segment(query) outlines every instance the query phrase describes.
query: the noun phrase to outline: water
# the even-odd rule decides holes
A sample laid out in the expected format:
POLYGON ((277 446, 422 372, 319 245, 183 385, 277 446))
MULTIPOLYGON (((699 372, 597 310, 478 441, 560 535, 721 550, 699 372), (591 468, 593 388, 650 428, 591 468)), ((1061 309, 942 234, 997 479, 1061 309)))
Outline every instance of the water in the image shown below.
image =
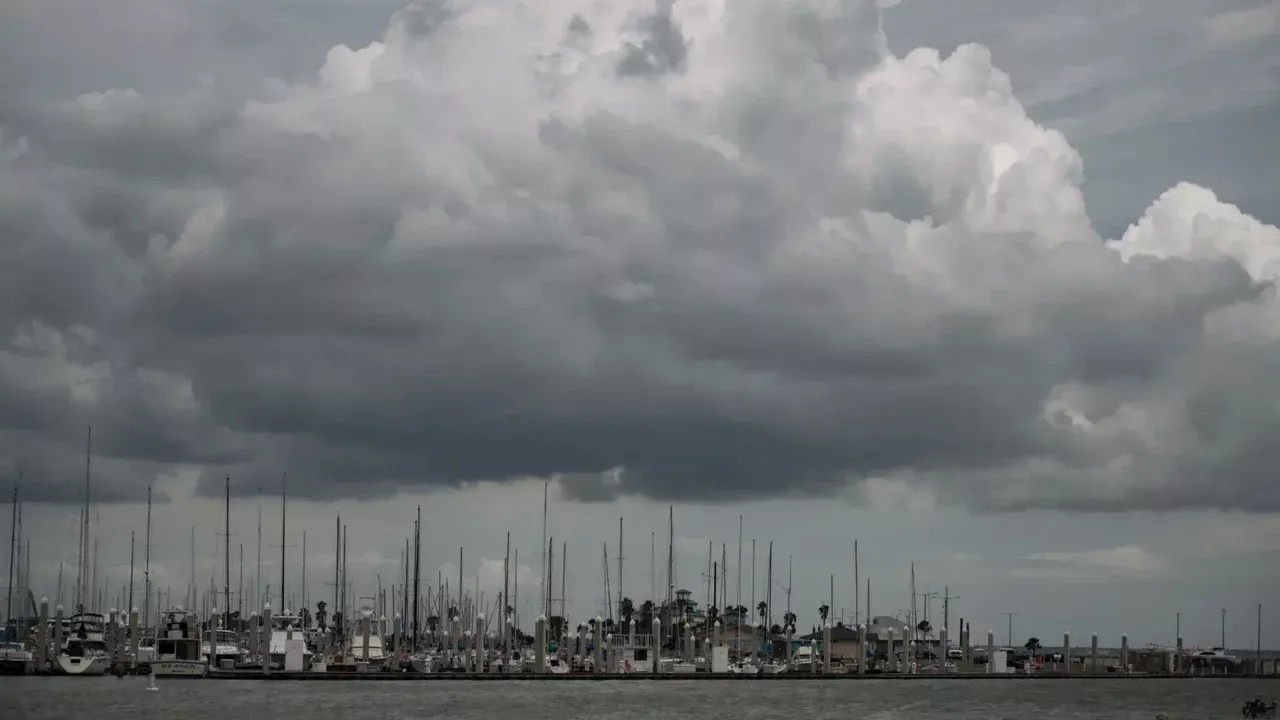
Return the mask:
POLYGON ((161 692, 145 692, 146 678, 85 678, 30 677, 0 679, 0 717, 29 720, 308 720, 319 717, 346 720, 405 720, 429 717, 486 720, 620 720, 638 718, 661 720, 785 720, 789 718, 859 720, 1022 720, 1029 718, 1108 720, 1152 720, 1160 711, 1181 719, 1239 718, 1240 705, 1252 696, 1280 697, 1280 680, 1207 680, 970 681, 956 680, 807 682, 675 681, 653 682, 479 682, 457 681, 321 682, 158 680, 161 692))

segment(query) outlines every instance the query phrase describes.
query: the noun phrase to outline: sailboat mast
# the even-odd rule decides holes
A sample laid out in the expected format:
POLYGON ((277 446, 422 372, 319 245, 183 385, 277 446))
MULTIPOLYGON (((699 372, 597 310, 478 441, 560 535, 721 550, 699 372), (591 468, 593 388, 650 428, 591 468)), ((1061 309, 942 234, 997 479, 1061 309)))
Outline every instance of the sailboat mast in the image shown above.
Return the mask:
POLYGON ((412 627, 413 637, 410 646, 416 651, 420 632, 419 628, 420 584, 421 540, 421 505, 417 509, 417 517, 414 524, 414 547, 413 570, 413 592, 412 627))
POLYGON ((150 540, 151 518, 151 496, 152 490, 149 485, 147 495, 147 517, 145 537, 144 558, 144 615, 143 626, 148 628, 150 624, 149 603, 151 595, 151 589, 149 568, 150 562, 150 551, 151 545, 150 540))
POLYGON ((280 606, 281 612, 285 612, 286 604, 285 580, 286 576, 286 525, 287 485, 287 471, 282 476, 282 506, 281 551, 280 586, 280 606))
MULTIPOLYGON (((736 586, 735 604, 739 609, 741 606, 741 588, 742 566, 743 524, 743 519, 741 514, 740 517, 737 555, 736 586)), ((735 647, 741 657, 741 630, 742 620, 741 613, 739 610, 738 620, 736 624, 736 633, 737 641, 735 647)))
POLYGON ((195 557, 196 531, 194 525, 191 529, 190 555, 191 563, 191 580, 189 584, 188 599, 188 610, 195 611, 197 601, 196 568, 195 557))
POLYGON ((772 548, 773 542, 769 542, 767 566, 767 584, 765 601, 767 606, 766 627, 766 633, 772 628, 772 612, 773 608, 771 600, 772 586, 772 548))
MULTIPOLYGON (((549 479, 544 479, 544 498, 542 532, 542 546, 544 552, 548 550, 547 524, 548 495, 549 479)), ((548 578, 545 574, 541 581, 542 593, 541 604, 547 608, 547 616, 550 617, 550 606, 548 578)), ((543 568, 548 567, 548 559, 545 553, 542 561, 543 568)))
POLYGON ((668 552, 667 575, 667 585, 666 602, 669 606, 673 599, 674 587, 674 562, 673 545, 674 541, 673 518, 673 504, 669 508, 669 537, 668 552))
POLYGON ((239 550, 238 578, 237 593, 238 598, 237 607, 237 616, 241 621, 244 617, 243 609, 244 597, 244 572, 243 561, 244 563, 243 543, 239 543, 239 550))
POLYGON ((617 582, 618 586, 618 594, 617 617, 620 623, 623 615, 622 609, 623 603, 623 590, 622 586, 623 576, 623 518, 619 517, 618 574, 617 582))
POLYGON ((339 613, 340 564, 341 546, 341 521, 340 514, 336 516, 335 525, 335 551, 334 580, 333 585, 334 591, 332 613, 339 613))
POLYGON ((561 608, 560 617, 566 617, 566 610, 565 606, 566 600, 567 557, 567 541, 562 543, 561 581, 561 608))
MULTIPOLYGON (((134 594, 135 558, 135 532, 131 530, 130 557, 130 570, 128 592, 128 603, 125 609, 127 614, 133 612, 134 594)), ((136 628, 130 627, 131 632, 136 632, 136 628)))
MULTIPOLYGON (((91 472, 91 447, 92 427, 88 425, 86 439, 86 458, 84 508, 82 519, 82 540, 83 544, 82 553, 84 568, 82 572, 82 582, 86 584, 81 590, 78 605, 85 605, 89 599, 89 573, 88 569, 89 547, 88 543, 89 533, 90 482, 91 472)), ((80 607, 81 612, 86 608, 80 607)))
POLYGON ((18 499, 18 487, 15 485, 13 493, 10 552, 9 572, 7 588, 8 593, 5 618, 6 622, 13 617, 12 612, 13 590, 14 585, 13 580, 16 546, 17 515, 18 499))
POLYGON ((856 627, 860 622, 860 580, 858 558, 858 542, 855 538, 854 547, 854 581, 855 611, 854 626, 856 627))
POLYGON ((230 515, 230 489, 229 476, 227 476, 225 482, 224 539, 224 619, 223 628, 231 629, 230 590, 230 555, 229 551, 230 529, 229 523, 230 515))
POLYGON ((302 554, 301 595, 300 604, 302 609, 306 609, 308 605, 306 577, 306 546, 307 534, 304 529, 302 544, 302 554))

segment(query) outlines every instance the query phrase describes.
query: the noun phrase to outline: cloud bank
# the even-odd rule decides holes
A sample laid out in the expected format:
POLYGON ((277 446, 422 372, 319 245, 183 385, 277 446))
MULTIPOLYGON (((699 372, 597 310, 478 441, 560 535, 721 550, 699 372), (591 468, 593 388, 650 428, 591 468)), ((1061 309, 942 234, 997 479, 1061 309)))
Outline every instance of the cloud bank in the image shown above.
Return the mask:
POLYGON ((1118 239, 1095 233, 1081 191, 1085 168, 1062 134, 1033 123, 983 46, 890 54, 875 1, 560 0, 528 6, 496 0, 421 0, 396 13, 382 40, 361 48, 333 47, 311 83, 228 89, 211 82, 182 94, 150 96, 119 88, 16 114, 0 134, 0 458, 23 471, 35 500, 77 500, 81 491, 85 426, 92 424, 100 499, 136 498, 155 476, 197 467, 213 492, 226 474, 242 490, 289 473, 291 492, 322 498, 378 497, 414 483, 443 486, 513 477, 559 475, 571 496, 592 501, 626 495, 713 502, 786 495, 829 495, 869 479, 906 481, 976 510, 1280 509, 1280 492, 1266 474, 1275 464, 1279 232, 1193 184, 1170 188, 1118 239))

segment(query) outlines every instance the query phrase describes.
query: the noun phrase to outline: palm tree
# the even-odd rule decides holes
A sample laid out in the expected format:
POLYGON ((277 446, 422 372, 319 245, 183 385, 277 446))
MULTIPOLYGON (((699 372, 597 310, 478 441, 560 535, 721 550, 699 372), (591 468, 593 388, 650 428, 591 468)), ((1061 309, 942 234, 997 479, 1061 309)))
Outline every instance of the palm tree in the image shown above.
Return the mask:
POLYGON ((652 600, 646 600, 641 604, 640 611, 640 618, 637 623, 646 628, 651 627, 653 622, 655 606, 652 600))
POLYGON ((439 617, 436 615, 431 615, 426 618, 426 623, 430 632, 434 634, 436 632, 439 625, 439 617))
POLYGON ((1024 648, 1033 655, 1042 647, 1040 641, 1037 637, 1030 637, 1024 645, 1024 648))
POLYGON ((624 598, 621 603, 620 614, 624 625, 629 625, 629 624, 633 617, 635 610, 633 601, 629 598, 624 598))
POLYGON ((797 618, 795 614, 791 612, 785 612, 783 620, 784 624, 784 628, 788 627, 794 632, 797 618))
POLYGON ((713 606, 709 606, 707 610, 706 619, 706 625, 709 627, 715 624, 719 616, 719 611, 717 607, 713 606))
POLYGON ((765 620, 767 615, 768 609, 768 604, 764 601, 760 601, 757 606, 757 612, 762 624, 765 620))
POLYGON ((447 617, 451 619, 459 616, 458 609, 454 606, 450 606, 447 613, 447 617))
POLYGON ((825 625, 828 618, 830 609, 828 605, 824 603, 819 607, 818 611, 823 625, 825 625))

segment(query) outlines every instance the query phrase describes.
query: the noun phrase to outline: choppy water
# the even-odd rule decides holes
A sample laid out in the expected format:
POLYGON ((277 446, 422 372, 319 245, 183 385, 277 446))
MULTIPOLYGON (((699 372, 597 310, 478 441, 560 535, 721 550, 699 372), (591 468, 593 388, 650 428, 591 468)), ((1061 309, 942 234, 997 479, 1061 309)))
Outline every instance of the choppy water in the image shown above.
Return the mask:
POLYGON ((0 717, 27 720, 304 720, 313 718, 387 720, 430 718, 537 720, 619 720, 635 718, 662 720, 780 720, 785 718, 887 720, 1021 720, 1028 718, 1108 720, 1152 720, 1160 711, 1181 719, 1239 718, 1241 702, 1255 696, 1280 697, 1280 680, 1108 681, 930 681, 758 682, 724 681, 584 682, 307 682, 160 680, 158 694, 144 691, 146 678, 28 678, 0 678, 0 717))

